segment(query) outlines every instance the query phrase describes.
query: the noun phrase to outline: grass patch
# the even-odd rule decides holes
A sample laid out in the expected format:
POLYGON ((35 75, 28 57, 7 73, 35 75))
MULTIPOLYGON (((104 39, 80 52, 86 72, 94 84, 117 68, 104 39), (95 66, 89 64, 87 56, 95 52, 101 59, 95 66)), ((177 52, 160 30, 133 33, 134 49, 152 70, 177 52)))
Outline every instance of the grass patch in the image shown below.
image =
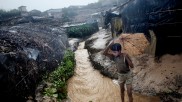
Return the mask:
POLYGON ((56 70, 52 72, 47 75, 46 75, 44 80, 46 81, 47 85, 47 86, 48 87, 44 88, 44 95, 49 96, 47 97, 55 98, 59 101, 60 101, 67 98, 67 81, 72 75, 73 77, 75 64, 74 53, 72 51, 68 50, 65 53, 63 60, 56 70))

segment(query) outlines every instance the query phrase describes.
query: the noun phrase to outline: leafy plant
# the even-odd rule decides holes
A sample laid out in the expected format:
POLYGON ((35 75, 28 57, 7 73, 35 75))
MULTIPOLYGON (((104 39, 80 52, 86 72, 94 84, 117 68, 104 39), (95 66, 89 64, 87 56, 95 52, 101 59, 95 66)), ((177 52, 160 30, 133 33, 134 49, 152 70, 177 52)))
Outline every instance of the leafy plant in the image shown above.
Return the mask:
POLYGON ((51 97, 57 98, 59 100, 65 99, 67 96, 67 81, 74 73, 75 61, 74 57, 74 53, 72 51, 68 50, 65 53, 63 60, 56 70, 52 72, 48 75, 49 76, 44 78, 48 78, 46 80, 47 83, 51 83, 48 87, 44 89, 44 95, 51 97))

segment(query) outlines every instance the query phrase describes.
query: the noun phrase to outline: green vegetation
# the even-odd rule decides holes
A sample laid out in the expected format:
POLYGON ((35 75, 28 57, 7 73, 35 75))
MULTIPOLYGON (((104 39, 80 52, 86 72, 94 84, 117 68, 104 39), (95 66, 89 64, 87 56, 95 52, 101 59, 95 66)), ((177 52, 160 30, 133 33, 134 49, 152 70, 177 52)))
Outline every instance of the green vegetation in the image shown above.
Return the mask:
POLYGON ((82 38, 90 35, 98 31, 99 30, 98 27, 97 23, 92 23, 94 24, 84 24, 79 26, 69 27, 67 30, 68 35, 69 37, 78 38, 82 38))
POLYGON ((17 16, 20 16, 21 14, 19 10, 15 9, 8 11, 7 11, 0 9, 0 20, 4 20, 10 18, 17 16))
POLYGON ((63 60, 57 69, 48 75, 44 77, 46 77, 45 81, 49 84, 48 85, 44 90, 44 95, 48 96, 52 98, 56 98, 59 101, 63 100, 61 99, 66 99, 67 97, 67 81, 74 73, 75 62, 74 57, 74 53, 72 51, 68 50, 67 50, 64 56, 63 60))

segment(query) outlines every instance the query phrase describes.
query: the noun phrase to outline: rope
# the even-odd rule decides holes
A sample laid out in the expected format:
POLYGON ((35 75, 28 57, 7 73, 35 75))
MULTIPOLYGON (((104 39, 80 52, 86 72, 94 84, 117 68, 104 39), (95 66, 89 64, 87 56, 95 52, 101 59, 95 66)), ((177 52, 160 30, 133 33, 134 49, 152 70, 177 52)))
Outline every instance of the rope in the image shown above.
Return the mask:
POLYGON ((154 25, 169 25, 178 24, 182 24, 182 22, 176 22, 172 23, 168 23, 156 24, 150 23, 148 24, 153 26, 154 25))
POLYGON ((173 9, 171 10, 159 11, 147 13, 148 14, 150 14, 161 13, 168 12, 173 12, 178 11, 182 11, 182 9, 173 9))
POLYGON ((35 69, 31 69, 26 76, 25 76, 16 84, 16 88, 28 75, 29 75, 32 70, 33 70, 35 69))
POLYGON ((29 74, 27 74, 15 85, 16 87, 28 76, 31 72, 32 71, 36 69, 35 68, 31 69, 28 73, 29 74))

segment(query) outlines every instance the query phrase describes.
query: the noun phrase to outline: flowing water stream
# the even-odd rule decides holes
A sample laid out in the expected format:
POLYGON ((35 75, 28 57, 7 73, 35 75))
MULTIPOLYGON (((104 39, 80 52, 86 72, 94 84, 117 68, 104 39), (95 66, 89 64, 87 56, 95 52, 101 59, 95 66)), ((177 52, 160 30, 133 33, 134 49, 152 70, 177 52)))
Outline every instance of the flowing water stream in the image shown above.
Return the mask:
MULTIPOLYGON (((76 64, 75 73, 73 77, 68 81, 68 97, 70 98, 71 102, 121 102, 120 95, 120 90, 119 86, 116 82, 111 79, 104 76, 99 73, 99 71, 95 70, 91 64, 90 60, 89 59, 89 55, 87 49, 84 49, 84 46, 85 42, 81 42, 79 46, 77 51, 75 53, 76 64)), ((134 102, 160 102, 159 98, 157 97, 153 97, 145 96, 137 94, 133 94, 134 100, 134 102)), ((126 102, 128 102, 127 95, 125 95, 125 98, 126 102)))

